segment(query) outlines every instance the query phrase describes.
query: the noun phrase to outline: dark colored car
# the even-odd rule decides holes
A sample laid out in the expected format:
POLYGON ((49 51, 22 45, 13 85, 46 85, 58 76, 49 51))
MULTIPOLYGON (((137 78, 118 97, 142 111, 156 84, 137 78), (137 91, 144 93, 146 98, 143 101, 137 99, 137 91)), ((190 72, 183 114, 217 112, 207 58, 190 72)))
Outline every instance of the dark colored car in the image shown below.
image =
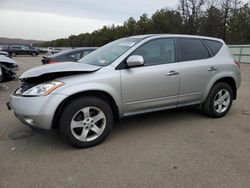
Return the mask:
POLYGON ((45 64, 49 64, 61 62, 71 61, 75 62, 97 49, 96 47, 82 47, 84 48, 79 48, 68 50, 63 51, 49 56, 44 56, 42 60, 42 63, 45 64))
POLYGON ((38 50, 34 48, 30 48, 26 46, 22 45, 13 45, 11 46, 10 46, 6 49, 4 51, 8 52, 11 57, 14 57, 18 55, 27 55, 36 56, 40 53, 39 52, 38 50))
POLYGON ((49 51, 45 48, 34 47, 35 49, 39 51, 40 54, 44 54, 48 52, 49 51))
POLYGON ((18 70, 18 64, 12 59, 3 55, 0 55, 0 67, 2 75, 1 74, 0 82, 4 80, 6 80, 13 79, 16 75, 16 70, 18 70))

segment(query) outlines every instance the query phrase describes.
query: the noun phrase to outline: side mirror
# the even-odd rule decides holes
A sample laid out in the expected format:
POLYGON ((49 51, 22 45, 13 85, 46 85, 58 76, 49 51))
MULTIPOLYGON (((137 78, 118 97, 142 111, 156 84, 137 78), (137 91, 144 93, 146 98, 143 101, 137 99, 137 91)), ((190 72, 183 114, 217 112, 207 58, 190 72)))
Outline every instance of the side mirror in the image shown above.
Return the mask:
POLYGON ((129 57, 128 58, 126 62, 128 66, 129 67, 133 67, 140 66, 144 65, 144 60, 142 56, 138 55, 133 55, 129 57))

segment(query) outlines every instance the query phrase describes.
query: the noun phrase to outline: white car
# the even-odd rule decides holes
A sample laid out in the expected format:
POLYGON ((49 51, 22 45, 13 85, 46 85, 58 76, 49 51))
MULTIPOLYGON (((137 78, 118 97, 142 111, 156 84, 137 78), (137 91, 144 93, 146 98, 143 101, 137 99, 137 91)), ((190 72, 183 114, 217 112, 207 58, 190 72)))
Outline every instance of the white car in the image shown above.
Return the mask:
POLYGON ((18 70, 18 66, 17 62, 10 58, 5 56, 6 55, 0 55, 0 61, 1 77, 0 82, 4 80, 6 80, 13 79, 16 75, 16 71, 18 70))
POLYGON ((5 55, 3 56, 9 57, 9 53, 4 51, 0 51, 0 55, 5 55))

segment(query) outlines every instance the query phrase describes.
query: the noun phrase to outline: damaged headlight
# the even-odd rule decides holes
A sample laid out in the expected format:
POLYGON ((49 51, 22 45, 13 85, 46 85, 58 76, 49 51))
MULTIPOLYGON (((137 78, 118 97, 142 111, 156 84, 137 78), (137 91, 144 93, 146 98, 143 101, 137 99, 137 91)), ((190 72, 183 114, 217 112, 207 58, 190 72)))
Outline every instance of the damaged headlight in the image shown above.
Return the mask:
POLYGON ((64 85, 64 83, 59 81, 50 81, 52 82, 43 83, 35 86, 22 93, 23 96, 45 96, 47 95, 59 87, 63 85, 64 85))

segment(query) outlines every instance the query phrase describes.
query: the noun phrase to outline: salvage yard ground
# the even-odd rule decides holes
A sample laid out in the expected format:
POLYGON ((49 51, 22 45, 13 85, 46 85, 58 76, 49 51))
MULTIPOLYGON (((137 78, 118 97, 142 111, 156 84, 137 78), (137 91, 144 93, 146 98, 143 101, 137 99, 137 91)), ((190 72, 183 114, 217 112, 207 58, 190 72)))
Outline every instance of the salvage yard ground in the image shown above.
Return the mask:
MULTIPOLYGON (((115 123, 111 134, 106 141, 95 147, 87 149, 75 149, 64 143, 56 131, 50 134, 42 134, 33 132, 14 117, 13 111, 8 111, 5 104, 9 96, 20 84, 17 80, 0 84, 7 87, 0 87, 0 187, 109 187, 186 187, 250 187, 250 64, 241 64, 242 84, 238 94, 238 100, 234 101, 231 111, 222 119, 212 119, 202 114, 197 107, 184 108, 153 113, 128 118, 115 123)), ((19 75, 30 68, 41 65, 41 56, 35 57, 15 57, 20 66, 19 75)))

